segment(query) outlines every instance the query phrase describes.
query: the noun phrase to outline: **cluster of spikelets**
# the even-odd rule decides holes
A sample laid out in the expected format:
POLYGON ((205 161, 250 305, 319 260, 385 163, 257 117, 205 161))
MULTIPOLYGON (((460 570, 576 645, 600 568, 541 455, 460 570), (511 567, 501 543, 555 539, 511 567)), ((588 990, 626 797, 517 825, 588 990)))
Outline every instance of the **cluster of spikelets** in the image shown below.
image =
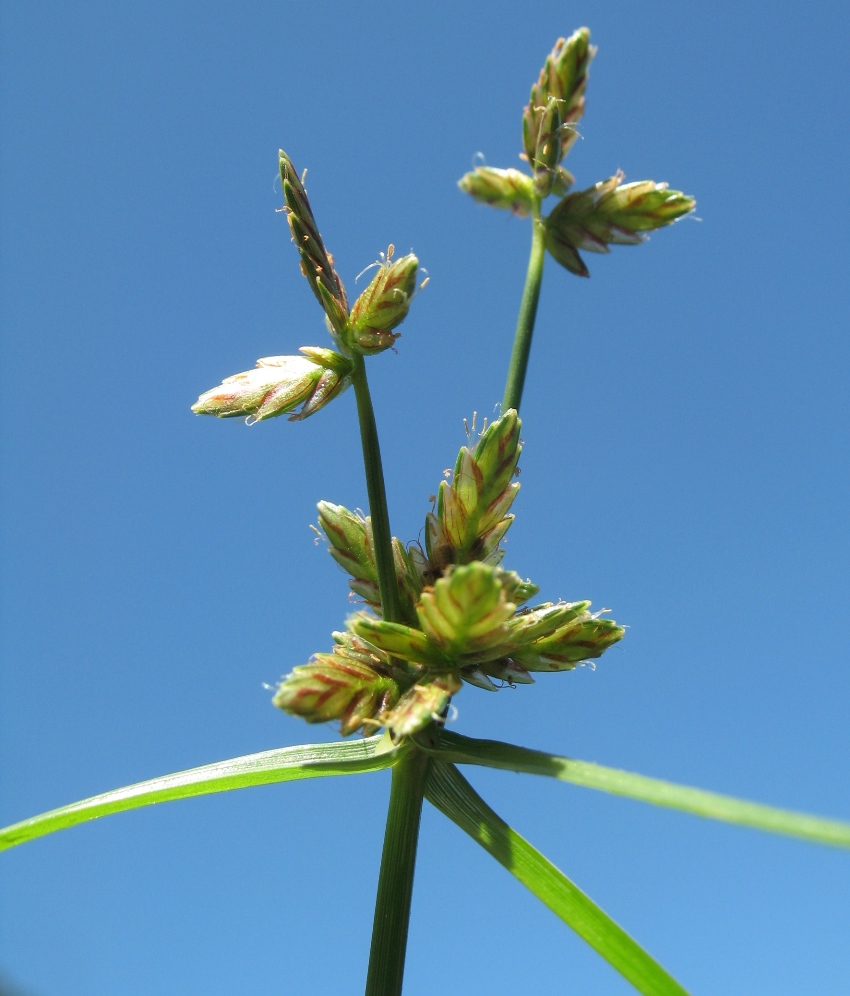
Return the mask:
POLYGON ((330 553, 351 577, 348 585, 371 608, 348 618, 346 631, 335 633, 333 652, 316 655, 308 664, 297 667, 281 683, 273 700, 277 706, 310 722, 339 720, 343 734, 386 726, 395 739, 414 734, 442 715, 450 699, 466 682, 494 692, 502 684, 532 683, 531 672, 571 670, 582 661, 597 657, 624 635, 621 627, 588 611, 589 602, 525 604, 539 592, 537 586, 498 566, 504 553, 499 544, 514 518, 509 510, 520 485, 513 480, 521 450, 519 418, 512 409, 485 429, 475 445, 461 448, 451 482, 441 481, 434 511, 427 515, 424 552, 416 543, 406 547, 396 538, 392 539, 401 623, 382 619, 370 519, 325 501, 319 504, 319 526, 328 539, 330 553))
POLYGON ((191 408, 198 414, 211 414, 220 417, 245 417, 254 422, 289 413, 291 421, 306 419, 341 394, 351 384, 353 354, 372 355, 391 347, 401 334, 394 330, 406 319, 416 286, 418 259, 412 253, 394 260, 391 246, 370 283, 349 310, 345 288, 323 243, 304 187, 287 155, 281 149, 279 160, 284 206, 294 242, 301 256, 301 269, 325 313, 326 324, 337 348, 301 347, 302 356, 280 356, 261 358, 254 369, 226 378, 220 386, 205 392, 191 408))
POLYGON ((640 244, 648 232, 665 226, 693 210, 696 201, 680 192, 669 190, 667 184, 646 181, 624 184, 621 172, 590 188, 567 194, 575 179, 561 164, 578 136, 576 126, 584 112, 589 66, 596 50, 589 42, 589 30, 582 27, 568 39, 559 39, 540 72, 523 115, 523 158, 530 164, 532 176, 519 170, 480 166, 463 177, 458 185, 478 201, 525 216, 531 214, 544 226, 545 246, 554 259, 576 275, 590 275, 578 249, 607 254, 610 244, 640 244), (549 194, 563 198, 547 217, 541 217, 540 205, 549 194))
MULTIPOLYGON (((417 733, 444 714, 449 701, 465 682, 487 689, 532 682, 531 672, 567 670, 601 654, 624 634, 620 626, 589 612, 589 602, 525 604, 539 592, 537 586, 500 567, 503 552, 499 545, 513 519, 509 511, 519 486, 513 479, 521 448, 517 412, 508 410, 485 430, 475 445, 461 448, 451 482, 443 481, 425 527, 425 549, 392 539, 395 584, 398 606, 384 615, 370 518, 326 502, 319 504, 319 526, 329 541, 331 554, 351 576, 350 587, 371 609, 349 617, 345 631, 333 634, 334 649, 297 668, 280 683, 274 704, 311 722, 338 721, 344 734, 386 727, 396 739, 417 733)), ((694 200, 651 180, 625 184, 620 173, 585 190, 568 193, 575 179, 561 164, 577 138, 576 126, 584 111, 589 66, 595 52, 585 27, 556 43, 532 89, 522 120, 523 157, 532 172, 480 166, 460 180, 460 187, 481 202, 531 218, 548 253, 575 275, 589 274, 578 250, 608 253, 610 244, 639 244, 650 231, 668 225, 694 208, 694 200), (552 194, 560 199, 548 216, 542 215, 542 203, 552 194)), ((322 309, 335 348, 301 347, 302 355, 262 358, 255 369, 235 375, 200 397, 192 410, 221 417, 246 416, 255 422, 286 413, 303 420, 339 395, 350 383, 360 356, 382 352, 396 342, 416 287, 418 260, 412 253, 394 261, 391 247, 367 288, 350 308, 345 289, 320 235, 303 184, 286 154, 280 151, 280 170, 286 213, 303 272, 322 309)))

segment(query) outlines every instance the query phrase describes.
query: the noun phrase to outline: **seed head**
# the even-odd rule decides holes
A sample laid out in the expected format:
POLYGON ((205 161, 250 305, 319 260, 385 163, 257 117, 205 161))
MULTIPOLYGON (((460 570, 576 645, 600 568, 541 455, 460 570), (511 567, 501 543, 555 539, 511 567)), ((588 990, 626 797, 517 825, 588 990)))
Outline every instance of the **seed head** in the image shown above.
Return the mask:
MULTIPOLYGON (((338 354, 334 354, 333 366, 327 365, 328 360, 321 364, 306 356, 280 356, 261 358, 254 369, 226 378, 220 386, 203 393, 191 409, 196 413, 228 417, 247 416, 255 422, 292 412, 301 404, 301 412, 291 415, 291 420, 300 420, 316 412, 343 391, 349 385, 350 361, 338 354)), ((322 353, 333 353, 329 349, 322 353)))
POLYGON ((290 159, 283 150, 279 150, 279 166, 287 216, 293 239, 301 258, 301 268, 319 302, 325 311, 332 330, 338 340, 344 341, 348 312, 347 298, 344 287, 334 267, 332 258, 326 249, 319 231, 304 187, 290 159))
POLYGON ((694 199, 678 191, 669 190, 667 184, 647 180, 622 185, 623 173, 618 174, 587 189, 566 195, 544 221, 546 246, 552 256, 566 268, 577 275, 587 276, 589 272, 579 253, 579 249, 607 254, 610 244, 636 245, 644 241, 646 233, 671 224, 694 209, 696 203, 694 199))
POLYGON ((515 168, 505 169, 484 166, 480 166, 464 175, 458 183, 459 187, 479 202, 498 208, 509 210, 519 216, 526 216, 531 213, 534 199, 534 188, 532 178, 515 168))
POLYGON ((578 136, 575 125, 583 114, 589 65, 597 49, 589 44, 590 33, 587 28, 580 28, 568 39, 560 38, 545 62, 537 82, 532 87, 529 102, 523 113, 523 143, 526 155, 535 175, 535 187, 542 196, 552 192, 553 172, 569 151, 578 136))
POLYGON ((299 716, 312 724, 339 719, 342 735, 349 735, 365 725, 374 729, 382 724, 381 716, 397 702, 399 690, 387 667, 383 666, 377 656, 355 646, 338 645, 331 654, 317 654, 308 665, 298 666, 282 680, 273 699, 273 704, 284 711, 299 716))
POLYGON ((353 348, 367 355, 379 353, 393 345, 399 334, 393 331, 406 319, 415 289, 418 266, 418 258, 411 253, 392 262, 392 246, 378 268, 378 271, 368 286, 358 298, 351 310, 348 336, 353 348))
POLYGON ((519 483, 511 481, 521 452, 520 423, 515 410, 511 409, 488 426, 474 447, 462 447, 457 458, 451 483, 442 482, 438 491, 436 511, 426 517, 426 551, 433 567, 439 574, 450 564, 465 564, 478 559, 495 565, 501 558, 500 542, 513 520, 508 511, 519 489, 519 483))

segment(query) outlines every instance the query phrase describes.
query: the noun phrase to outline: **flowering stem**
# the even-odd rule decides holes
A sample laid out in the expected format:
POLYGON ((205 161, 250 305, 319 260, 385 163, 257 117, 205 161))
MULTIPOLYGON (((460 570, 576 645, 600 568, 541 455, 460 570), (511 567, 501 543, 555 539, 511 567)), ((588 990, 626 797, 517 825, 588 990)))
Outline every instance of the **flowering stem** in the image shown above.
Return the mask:
POLYGON ((543 272, 545 257, 545 230, 540 218, 539 204, 533 210, 532 225, 532 242, 526 280, 519 313, 505 391, 502 406, 502 413, 511 408, 519 410, 529 358, 543 272))
POLYGON ((399 612, 387 501, 376 425, 363 357, 356 353, 352 358, 354 368, 351 376, 356 398, 361 436, 370 513, 383 618, 391 622, 399 621, 399 612))
MULTIPOLYGON (((416 848, 419 838, 419 820, 430 762, 426 754, 415 749, 393 769, 393 776, 378 886, 366 989, 367 996, 400 996, 407 942, 407 926, 410 919, 410 898, 413 892, 413 872, 416 865, 416 848)), ((371 518, 383 618, 390 622, 399 622, 399 615, 390 523, 378 435, 363 356, 355 356, 351 379, 356 397, 371 518)))
POLYGON ((413 882, 423 795, 431 761, 427 755, 414 748, 393 767, 391 790, 379 878, 365 996, 401 996, 413 882))
MULTIPOLYGON (((401 992, 419 828, 424 789, 430 762, 428 756, 415 749, 393 768, 391 789, 376 902, 365 996, 400 996, 401 992)), ((400 621, 387 503, 376 424, 362 356, 354 355, 352 379, 357 402, 383 619, 391 622, 400 621)))

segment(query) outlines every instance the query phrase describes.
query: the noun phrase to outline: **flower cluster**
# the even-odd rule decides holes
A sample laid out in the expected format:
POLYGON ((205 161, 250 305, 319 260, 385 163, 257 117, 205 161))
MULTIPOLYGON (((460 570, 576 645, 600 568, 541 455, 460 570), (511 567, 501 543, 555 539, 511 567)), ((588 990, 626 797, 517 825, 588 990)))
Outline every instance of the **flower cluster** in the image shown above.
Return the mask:
POLYGON ((598 183, 594 187, 566 195, 544 221, 546 246, 552 256, 567 269, 580 276, 588 276, 588 270, 577 250, 581 249, 599 253, 607 253, 609 244, 637 245, 644 241, 646 233, 668 225, 693 210, 696 201, 677 191, 670 191, 667 184, 644 180, 622 185, 623 174, 619 172, 614 176, 598 183))
POLYGON ((589 66, 596 50, 589 42, 589 30, 582 27, 568 39, 560 38, 545 63, 523 114, 523 156, 533 170, 531 176, 518 170, 480 166, 460 179, 459 187, 481 203, 508 210, 519 216, 533 215, 535 223, 544 225, 544 245, 555 260, 577 276, 590 275, 578 249, 606 253, 610 244, 641 244, 647 232, 666 226, 694 209, 696 201, 680 192, 668 190, 667 185, 645 180, 623 185, 621 172, 589 189, 567 194, 575 179, 561 164, 578 136, 576 125, 584 112, 589 66), (550 194, 563 198, 547 217, 541 217, 541 204, 550 194))
POLYGON ((542 197, 552 192, 558 173, 558 167, 573 145, 578 135, 576 124, 583 114, 589 66, 596 52, 595 47, 589 44, 590 33, 587 28, 580 28, 568 39, 560 38, 545 62, 537 81, 532 87, 529 102, 523 113, 523 143, 526 157, 533 169, 535 190, 542 197))
POLYGON ((351 364, 347 358, 331 350, 314 347, 302 347, 303 356, 278 356, 259 359, 254 369, 225 378, 220 387, 205 392, 191 408, 196 414, 211 414, 221 417, 246 416, 254 422, 291 412, 301 404, 300 412, 290 415, 290 420, 299 420, 308 417, 347 388, 350 382, 351 364))
POLYGON ((598 657, 624 635, 622 627, 589 611, 588 601, 525 604, 539 592, 536 585, 499 566, 504 552, 499 545, 514 518, 509 511, 520 485, 513 480, 521 450, 520 421, 512 409, 488 426, 474 445, 460 448, 451 482, 441 481, 434 510, 426 517, 425 548, 392 540, 402 622, 383 620, 370 519, 325 501, 319 504, 319 526, 329 540, 331 554, 351 577, 349 585, 373 610, 350 616, 345 633, 335 633, 333 653, 318 655, 283 679, 273 700, 277 706, 312 722, 339 719, 343 733, 386 726, 395 739, 416 733, 442 715, 450 699, 465 682, 494 692, 502 684, 532 683, 531 672, 570 670, 586 659, 598 657))
POLYGON ((244 416, 255 422, 301 409, 290 416, 290 420, 304 419, 329 403, 350 385, 354 356, 376 354, 392 346, 400 336, 395 330, 407 316, 416 285, 418 259, 412 253, 393 261, 393 246, 383 258, 372 281, 349 310, 346 291, 319 232, 304 186, 287 155, 280 149, 279 163, 286 213, 292 236, 301 258, 301 270, 323 309, 336 350, 319 347, 300 347, 304 356, 278 356, 259 359, 255 369, 227 377, 220 386, 204 393, 192 407, 196 413, 227 417, 244 416))

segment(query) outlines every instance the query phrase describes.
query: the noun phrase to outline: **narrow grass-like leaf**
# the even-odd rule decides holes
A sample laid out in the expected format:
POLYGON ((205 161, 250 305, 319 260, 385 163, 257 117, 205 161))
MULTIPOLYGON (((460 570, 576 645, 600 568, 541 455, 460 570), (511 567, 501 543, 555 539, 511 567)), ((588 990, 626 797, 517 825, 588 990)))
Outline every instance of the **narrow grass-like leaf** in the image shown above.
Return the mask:
POLYGON ((439 754, 446 761, 486 766, 553 777, 560 780, 721 821, 838 847, 850 847, 850 823, 772 807, 588 762, 580 761, 495 741, 472 739, 444 729, 439 754))
POLYGON ((163 802, 285 781, 334 775, 344 775, 378 770, 392 766, 408 748, 394 748, 386 734, 362 740, 288 747, 256 753, 163 776, 116 789, 30 818, 0 830, 0 850, 103 816, 163 802))
POLYGON ((472 837, 632 984, 639 992, 653 996, 681 996, 687 992, 620 927, 554 865, 507 824, 484 802, 454 766, 434 759, 426 788, 426 798, 472 837))

